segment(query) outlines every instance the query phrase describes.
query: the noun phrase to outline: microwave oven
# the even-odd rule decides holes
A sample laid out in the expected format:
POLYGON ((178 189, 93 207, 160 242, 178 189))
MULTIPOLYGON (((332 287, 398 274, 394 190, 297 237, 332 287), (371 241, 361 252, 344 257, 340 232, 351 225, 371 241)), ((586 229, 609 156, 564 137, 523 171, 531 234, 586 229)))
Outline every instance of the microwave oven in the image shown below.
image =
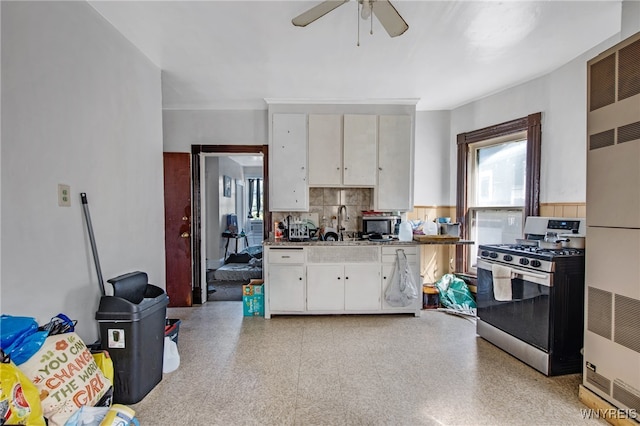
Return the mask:
POLYGON ((362 232, 364 235, 377 234, 388 235, 397 234, 397 226, 400 222, 400 216, 362 216, 362 232))

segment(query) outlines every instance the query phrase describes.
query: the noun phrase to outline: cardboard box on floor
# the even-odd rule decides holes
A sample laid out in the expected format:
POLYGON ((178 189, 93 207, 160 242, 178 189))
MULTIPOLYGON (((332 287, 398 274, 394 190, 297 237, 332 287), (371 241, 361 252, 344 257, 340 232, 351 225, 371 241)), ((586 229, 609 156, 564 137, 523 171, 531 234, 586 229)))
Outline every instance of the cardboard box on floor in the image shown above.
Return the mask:
POLYGON ((263 280, 259 279, 251 279, 248 285, 243 285, 243 316, 264 316, 264 293, 263 280))

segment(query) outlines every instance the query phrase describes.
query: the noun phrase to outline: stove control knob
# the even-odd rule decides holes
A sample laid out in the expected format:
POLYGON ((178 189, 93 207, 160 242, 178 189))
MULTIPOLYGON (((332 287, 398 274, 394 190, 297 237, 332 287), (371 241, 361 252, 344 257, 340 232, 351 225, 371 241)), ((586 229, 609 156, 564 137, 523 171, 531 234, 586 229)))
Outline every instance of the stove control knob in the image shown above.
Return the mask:
POLYGON ((489 252, 485 250, 482 250, 481 252, 481 256, 485 257, 489 256, 489 252))
POLYGON ((532 260, 531 262, 531 266, 535 267, 539 267, 541 266, 541 262, 538 260, 532 260))
POLYGON ((496 259, 498 256, 498 254, 494 252, 491 252, 489 255, 490 258, 496 259))
POLYGON ((526 258, 521 258, 519 261, 520 264, 523 265, 527 265, 529 264, 529 260, 526 258))
POLYGON ((503 258, 504 261, 512 261, 513 259, 514 258, 510 255, 504 255, 503 258))

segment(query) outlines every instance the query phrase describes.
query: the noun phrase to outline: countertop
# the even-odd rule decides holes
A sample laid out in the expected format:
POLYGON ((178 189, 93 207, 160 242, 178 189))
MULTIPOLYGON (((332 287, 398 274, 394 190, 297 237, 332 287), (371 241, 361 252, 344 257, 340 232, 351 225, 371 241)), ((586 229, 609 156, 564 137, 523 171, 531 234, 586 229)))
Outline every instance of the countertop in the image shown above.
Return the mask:
POLYGON ((264 246, 359 246, 392 245, 399 245, 412 246, 420 244, 415 241, 385 240, 386 241, 378 240, 356 240, 334 241, 307 241, 299 242, 284 240, 285 239, 279 240, 270 239, 263 242, 264 246))
POLYGON ((454 242, 434 241, 422 242, 413 240, 411 241, 400 241, 395 239, 391 240, 357 240, 335 241, 317 241, 319 240, 298 242, 285 240, 286 239, 278 240, 270 239, 263 242, 264 246, 361 246, 384 245, 403 245, 407 246, 420 245, 459 245, 472 244, 475 242, 468 240, 461 240, 454 242))

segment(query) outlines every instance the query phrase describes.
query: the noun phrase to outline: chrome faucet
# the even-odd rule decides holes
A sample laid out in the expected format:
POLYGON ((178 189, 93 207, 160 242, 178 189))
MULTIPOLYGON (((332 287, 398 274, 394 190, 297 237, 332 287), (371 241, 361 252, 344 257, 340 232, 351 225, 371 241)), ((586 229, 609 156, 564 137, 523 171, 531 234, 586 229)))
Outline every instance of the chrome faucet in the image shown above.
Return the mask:
POLYGON ((344 221, 347 217, 347 209, 345 205, 340 205, 338 209, 337 216, 337 230, 339 237, 340 240, 343 240, 343 236, 342 232, 346 228, 342 225, 343 219, 344 221))

